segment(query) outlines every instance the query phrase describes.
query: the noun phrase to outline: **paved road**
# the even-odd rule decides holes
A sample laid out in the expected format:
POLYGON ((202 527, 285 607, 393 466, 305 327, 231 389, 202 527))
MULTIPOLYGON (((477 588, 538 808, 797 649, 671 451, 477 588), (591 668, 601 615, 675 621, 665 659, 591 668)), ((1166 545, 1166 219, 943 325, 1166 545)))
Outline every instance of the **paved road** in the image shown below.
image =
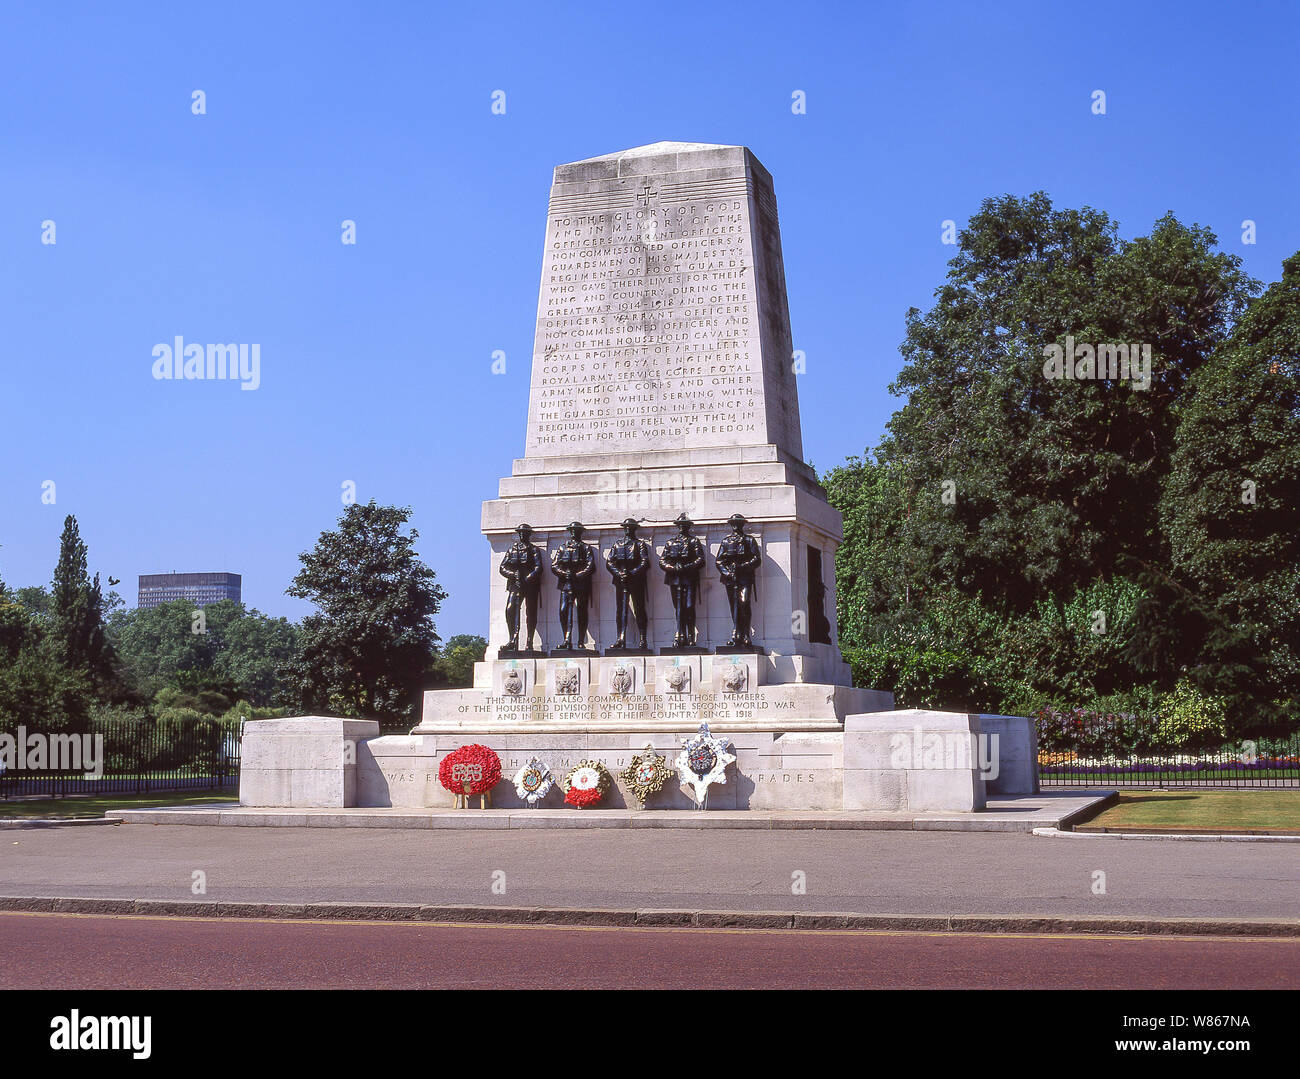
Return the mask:
POLYGON ((1300 918, 1300 845, 1055 839, 1025 835, 897 832, 428 831, 124 825, 0 831, 0 895, 302 902, 333 901, 810 911, 899 914, 1005 914, 1300 918), (192 892, 195 870, 205 874, 206 895, 192 892), (1093 893, 1096 870, 1105 872, 1105 894, 1093 893), (794 873, 804 873, 806 894, 793 892, 794 873), (504 891, 492 891, 495 872, 504 872, 504 891))
POLYGON ((551 988, 1090 988, 1223 989, 1300 988, 1300 940, 1065 937, 787 931, 481 927, 341 922, 288 922, 0 913, 0 989, 285 988, 504 988, 530 977, 551 988), (697 973, 689 972, 682 956, 689 954, 697 973))

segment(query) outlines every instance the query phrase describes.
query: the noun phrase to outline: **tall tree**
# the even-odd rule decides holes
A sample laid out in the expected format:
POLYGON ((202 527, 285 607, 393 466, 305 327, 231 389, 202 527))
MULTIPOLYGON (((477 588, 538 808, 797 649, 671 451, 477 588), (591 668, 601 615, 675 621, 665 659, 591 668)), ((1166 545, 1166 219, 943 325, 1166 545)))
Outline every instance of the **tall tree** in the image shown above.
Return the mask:
POLYGON ((297 656, 299 628, 284 618, 273 618, 254 609, 246 612, 243 617, 231 621, 225 630, 221 648, 214 658, 213 669, 217 676, 236 686, 239 698, 258 708, 284 703, 286 692, 281 672, 297 656))
POLYGON ((84 729, 90 704, 90 688, 86 677, 67 670, 44 626, 34 613, 0 582, 0 732, 12 732, 20 725, 45 732, 84 729))
POLYGON ((1283 277, 1254 302, 1216 356, 1197 373, 1179 423, 1171 473, 1160 507, 1172 554, 1172 591, 1181 592, 1187 609, 1177 623, 1173 662, 1195 665, 1203 689, 1226 694, 1235 702, 1235 713, 1275 722, 1300 706, 1300 256, 1298 252, 1283 262, 1283 277))
POLYGON ((302 567, 286 594, 311 601, 318 610, 302 621, 300 654, 288 670, 297 694, 304 707, 331 710, 354 716, 398 719, 411 714, 420 690, 432 680, 438 639, 433 621, 446 594, 414 550, 417 530, 404 531, 411 514, 410 508, 382 507, 373 503, 348 505, 335 530, 322 533, 314 549, 301 555, 302 567))
POLYGON ((81 538, 76 518, 70 514, 65 520, 60 542, 60 551, 52 582, 50 608, 52 633, 60 659, 70 670, 85 674, 94 686, 102 687, 112 678, 112 652, 106 637, 104 622, 104 599, 98 573, 91 579, 88 574, 86 545, 81 538))
POLYGON ((910 503, 905 535, 920 578, 979 593, 1002 610, 1025 611, 1044 598, 1055 602, 1063 620, 1065 598, 1094 579, 1114 574, 1125 555, 1149 555, 1160 539, 1156 507, 1172 449, 1176 404, 1184 385, 1223 339, 1257 285, 1241 272, 1238 258, 1213 251, 1214 235, 1165 216, 1147 238, 1122 242, 1107 215, 1094 210, 1054 210, 1045 194, 987 200, 960 235, 960 246, 930 312, 909 311, 902 371, 892 389, 908 399, 891 420, 882 452, 910 503), (1077 343, 1150 345, 1152 357, 1148 390, 1134 381, 1054 380, 1045 376, 1045 348, 1064 345, 1068 336, 1077 343))

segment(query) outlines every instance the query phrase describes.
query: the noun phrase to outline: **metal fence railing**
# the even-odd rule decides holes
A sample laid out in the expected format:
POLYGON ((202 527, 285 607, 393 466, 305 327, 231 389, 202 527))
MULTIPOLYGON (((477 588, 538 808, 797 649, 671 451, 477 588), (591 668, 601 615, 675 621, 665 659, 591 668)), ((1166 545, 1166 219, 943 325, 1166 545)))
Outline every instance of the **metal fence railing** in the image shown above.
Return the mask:
POLYGON ((222 726, 214 719, 188 719, 172 722, 162 719, 97 722, 86 732, 49 732, 33 727, 0 733, 13 741, 0 759, 0 798, 10 799, 42 795, 57 797, 109 793, 143 793, 166 790, 218 789, 237 785, 240 765, 240 730, 222 726))
POLYGON ((1106 787, 1143 787, 1300 788, 1300 730, 1285 738, 1171 744, 1151 717, 1077 710, 1069 712, 1040 711, 1036 716, 1040 781, 1043 786, 1106 787))

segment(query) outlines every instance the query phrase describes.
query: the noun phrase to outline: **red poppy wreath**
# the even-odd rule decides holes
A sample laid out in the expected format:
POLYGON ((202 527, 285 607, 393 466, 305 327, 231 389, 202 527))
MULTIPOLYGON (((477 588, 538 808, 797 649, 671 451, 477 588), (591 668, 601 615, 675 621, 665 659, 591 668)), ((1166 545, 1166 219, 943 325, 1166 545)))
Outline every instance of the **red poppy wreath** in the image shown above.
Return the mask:
POLYGON ((478 744, 471 744, 460 747, 448 754, 439 764, 439 782, 448 790, 456 794, 480 795, 491 790, 501 778, 501 764, 498 755, 489 748, 478 744))

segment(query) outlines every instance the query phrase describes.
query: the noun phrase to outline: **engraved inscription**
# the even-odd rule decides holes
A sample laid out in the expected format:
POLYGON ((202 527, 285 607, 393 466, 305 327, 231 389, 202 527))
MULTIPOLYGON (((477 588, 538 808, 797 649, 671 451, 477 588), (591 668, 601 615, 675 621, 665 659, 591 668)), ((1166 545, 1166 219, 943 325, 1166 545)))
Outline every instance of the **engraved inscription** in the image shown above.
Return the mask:
POLYGON ((583 204, 570 197, 553 199, 548 225, 536 335, 527 454, 536 455, 765 442, 763 364, 753 260, 749 182, 740 169, 735 177, 681 182, 689 173, 650 176, 629 191, 614 181, 594 181, 595 193, 583 204))

